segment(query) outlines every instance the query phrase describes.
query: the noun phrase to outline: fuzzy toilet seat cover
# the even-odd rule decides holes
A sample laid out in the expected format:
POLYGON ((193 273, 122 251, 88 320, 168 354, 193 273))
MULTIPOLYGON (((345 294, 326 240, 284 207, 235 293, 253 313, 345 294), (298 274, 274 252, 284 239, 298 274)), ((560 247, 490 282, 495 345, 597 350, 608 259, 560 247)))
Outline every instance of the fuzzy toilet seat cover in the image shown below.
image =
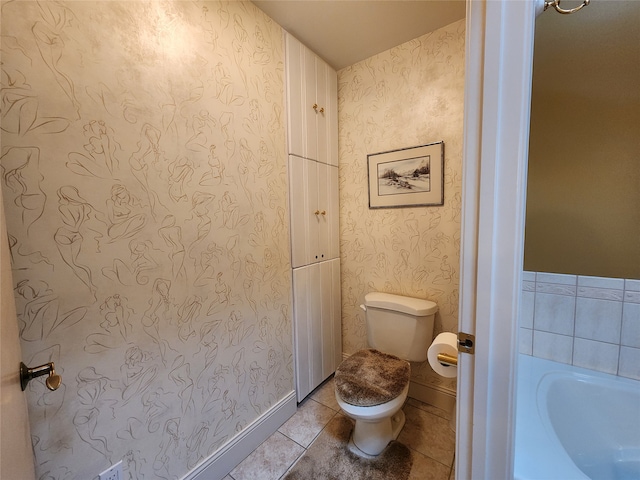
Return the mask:
POLYGON ((341 363, 337 369, 334 377, 336 389, 341 399, 347 403, 357 406, 374 406, 389 402, 400 395, 410 380, 410 364, 395 356, 383 353, 374 349, 363 349, 352 355, 341 363))

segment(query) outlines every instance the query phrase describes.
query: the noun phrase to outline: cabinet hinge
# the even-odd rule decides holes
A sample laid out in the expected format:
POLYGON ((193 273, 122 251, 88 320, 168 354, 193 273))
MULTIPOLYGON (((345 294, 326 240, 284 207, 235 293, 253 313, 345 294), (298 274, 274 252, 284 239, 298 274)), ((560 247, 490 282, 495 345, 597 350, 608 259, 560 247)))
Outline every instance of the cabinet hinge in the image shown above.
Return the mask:
POLYGON ((475 336, 464 332, 458 332, 458 352, 470 354, 474 354, 475 350, 475 336))

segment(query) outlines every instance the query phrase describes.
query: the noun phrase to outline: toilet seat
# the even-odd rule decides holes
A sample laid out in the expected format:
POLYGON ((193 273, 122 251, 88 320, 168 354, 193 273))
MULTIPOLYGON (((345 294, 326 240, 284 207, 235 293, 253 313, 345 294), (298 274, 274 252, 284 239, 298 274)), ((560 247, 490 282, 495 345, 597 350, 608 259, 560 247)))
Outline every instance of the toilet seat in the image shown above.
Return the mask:
POLYGON ((407 388, 410 380, 410 364, 394 355, 386 354, 374 349, 363 349, 352 355, 341 363, 337 369, 334 376, 336 391, 341 400, 350 405, 367 408, 388 403, 401 396, 407 388))

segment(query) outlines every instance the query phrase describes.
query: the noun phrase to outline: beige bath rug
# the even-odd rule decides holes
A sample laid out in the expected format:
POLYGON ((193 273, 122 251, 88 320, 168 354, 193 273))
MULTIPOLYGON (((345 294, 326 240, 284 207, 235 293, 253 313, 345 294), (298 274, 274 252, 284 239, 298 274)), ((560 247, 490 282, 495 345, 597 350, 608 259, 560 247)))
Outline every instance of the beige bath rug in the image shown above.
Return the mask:
POLYGON ((342 415, 337 415, 329 423, 318 437, 285 477, 285 480, 402 480, 408 479, 413 461, 410 450, 404 445, 394 441, 378 457, 363 458, 351 452, 348 445, 351 432, 353 428, 353 422, 342 415))

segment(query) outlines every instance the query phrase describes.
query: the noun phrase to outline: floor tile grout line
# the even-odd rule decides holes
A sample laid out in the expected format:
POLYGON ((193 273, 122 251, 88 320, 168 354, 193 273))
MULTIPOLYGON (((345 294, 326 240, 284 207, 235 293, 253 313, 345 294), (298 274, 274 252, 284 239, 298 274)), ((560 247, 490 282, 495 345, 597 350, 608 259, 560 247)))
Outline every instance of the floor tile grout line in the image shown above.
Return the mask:
MULTIPOLYGON (((306 450, 309 447, 306 447, 284 433, 279 430, 276 432, 279 433, 288 439, 293 442, 297 445, 306 450)), ((274 433, 275 435, 275 432, 274 433)))
POLYGON ((444 463, 441 461, 433 457, 407 445, 401 442, 398 443, 400 443, 406 447, 411 451, 415 452, 446 467, 451 469, 453 465, 455 462, 455 454, 453 459, 452 460, 451 464, 444 463))
MULTIPOLYGON (((331 420, 333 420, 334 417, 340 413, 330 408, 331 411, 334 412, 332 416, 329 419, 323 426, 319 432, 314 436, 307 447, 301 444, 297 441, 290 437, 279 429, 276 431, 278 432, 295 443, 302 447, 306 449, 310 447, 320 434, 326 427, 331 420)), ((315 402, 318 403, 320 402, 315 402)))
POLYGON ((307 449, 311 447, 316 440, 324 430, 331 421, 337 414, 338 413, 334 413, 330 419, 326 422, 322 428, 313 438, 307 447, 304 448, 307 449))
POLYGON ((290 472, 300 459, 306 454, 307 450, 308 449, 304 449, 304 451, 300 453, 292 463, 291 463, 280 477, 278 477, 278 480, 280 480, 284 479, 286 475, 290 472))
POLYGON ((309 444, 308 447, 304 447, 294 440, 290 439, 295 443, 301 446, 304 450, 293 462, 287 469, 279 478, 278 480, 282 480, 293 468, 300 459, 306 454, 308 450, 318 438, 322 432, 326 429, 327 425, 334 419, 339 412, 335 412, 334 414, 325 424, 316 436, 312 440, 309 444))

